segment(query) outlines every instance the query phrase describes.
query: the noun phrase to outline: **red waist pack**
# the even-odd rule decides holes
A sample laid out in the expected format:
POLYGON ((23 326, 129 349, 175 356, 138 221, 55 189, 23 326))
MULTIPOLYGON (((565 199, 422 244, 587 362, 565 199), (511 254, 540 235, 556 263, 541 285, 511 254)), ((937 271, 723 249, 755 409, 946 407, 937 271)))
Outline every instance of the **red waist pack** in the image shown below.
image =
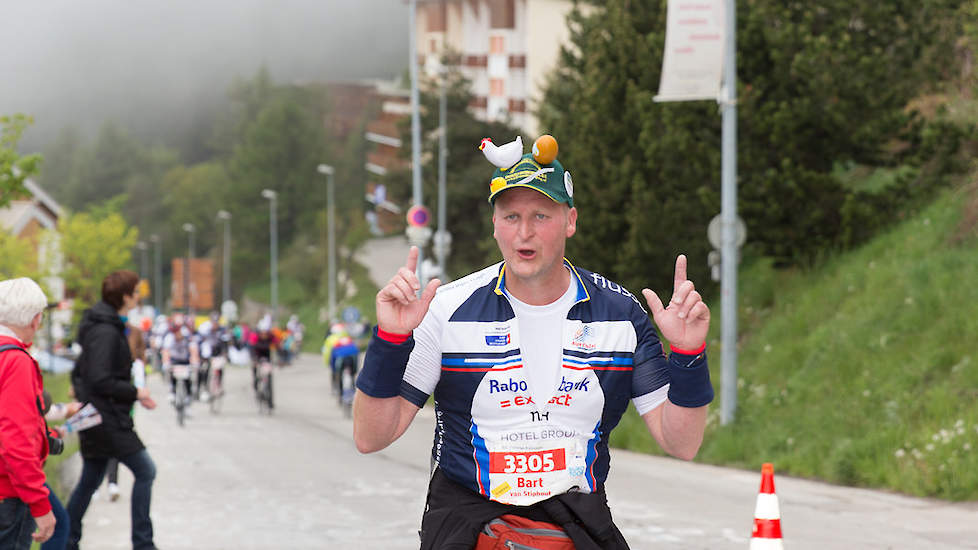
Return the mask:
POLYGON ((478 539, 474 550, 575 550, 572 540, 560 526, 547 522, 530 520, 516 515, 506 514, 495 519, 486 524, 478 539))

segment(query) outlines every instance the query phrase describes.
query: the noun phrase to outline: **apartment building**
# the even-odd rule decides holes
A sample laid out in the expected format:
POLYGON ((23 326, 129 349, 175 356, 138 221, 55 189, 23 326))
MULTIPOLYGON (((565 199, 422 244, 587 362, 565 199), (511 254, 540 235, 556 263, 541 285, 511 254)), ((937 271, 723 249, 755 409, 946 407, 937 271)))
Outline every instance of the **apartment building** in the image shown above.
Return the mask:
POLYGON ((447 53, 451 53, 450 63, 459 65, 463 74, 472 82, 473 101, 470 106, 477 117, 486 121, 506 120, 533 136, 541 130, 533 113, 541 99, 547 76, 557 63, 560 47, 570 38, 565 18, 574 7, 571 0, 419 0, 416 22, 416 36, 419 67, 430 76, 436 76, 447 53))

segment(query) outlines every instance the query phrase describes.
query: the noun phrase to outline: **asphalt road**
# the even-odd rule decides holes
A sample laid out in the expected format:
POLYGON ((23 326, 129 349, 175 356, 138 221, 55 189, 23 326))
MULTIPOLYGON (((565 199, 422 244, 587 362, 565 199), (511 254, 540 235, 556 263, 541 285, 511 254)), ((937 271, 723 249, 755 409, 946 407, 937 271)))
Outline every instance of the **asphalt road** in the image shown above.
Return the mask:
MULTIPOLYGON (((275 373, 276 413, 260 417, 250 389, 250 370, 234 367, 227 374, 228 392, 222 413, 214 415, 197 403, 184 429, 177 426, 173 409, 162 399, 157 411, 137 411, 136 427, 158 466, 151 508, 157 544, 161 549, 310 549, 405 550, 418 548, 417 535, 426 489, 434 415, 426 408, 402 439, 383 452, 361 456, 352 445, 352 422, 344 417, 329 392, 328 376, 313 354, 275 373)), ((761 474, 615 451, 607 490, 614 517, 634 550, 683 549, 747 549, 761 474)), ((978 503, 956 504, 909 498, 884 492, 837 487, 775 474, 775 481, 781 509, 785 546, 790 549, 978 549, 978 503)), ((129 493, 131 474, 121 466, 122 499, 110 503, 105 493, 92 503, 84 522, 83 548, 102 550, 129 548, 129 493)), ((155 397, 165 397, 163 381, 153 376, 148 383, 155 397)), ((70 479, 77 476, 81 460, 72 460, 64 475, 70 479)))

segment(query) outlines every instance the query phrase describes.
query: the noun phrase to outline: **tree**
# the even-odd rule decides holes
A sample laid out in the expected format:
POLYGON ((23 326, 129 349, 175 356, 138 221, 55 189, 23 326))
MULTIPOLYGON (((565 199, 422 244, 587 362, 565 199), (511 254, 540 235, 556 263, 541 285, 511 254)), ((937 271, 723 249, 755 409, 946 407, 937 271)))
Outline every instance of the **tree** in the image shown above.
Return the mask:
POLYGON ((324 180, 317 173, 317 167, 325 157, 325 139, 320 117, 312 114, 311 110, 291 97, 284 95, 272 99, 259 113, 256 119, 248 126, 242 141, 228 161, 228 171, 234 184, 233 201, 241 207, 231 211, 250 213, 235 220, 236 233, 250 236, 236 248, 235 260, 244 262, 242 269, 251 273, 263 271, 267 265, 267 252, 269 244, 269 209, 260 192, 266 188, 278 192, 277 205, 278 234, 280 247, 283 251, 298 233, 316 229, 316 211, 325 208, 324 180))
MULTIPOLYGON (((738 152, 739 210, 747 225, 752 244, 782 263, 807 261, 827 246, 845 246, 871 219, 872 213, 856 207, 866 201, 859 193, 844 186, 834 171, 846 162, 885 168, 918 161, 927 125, 905 108, 913 95, 928 89, 939 52, 946 51, 955 34, 935 32, 954 20, 955 0, 904 1, 870 4, 833 0, 812 4, 762 0, 738 3, 738 152)), ((669 288, 675 254, 683 251, 690 256, 690 278, 707 283, 705 233, 709 219, 719 211, 720 119, 715 104, 704 102, 657 104, 651 99, 658 87, 666 20, 665 0, 610 0, 587 12, 575 11, 569 18, 572 38, 548 84, 539 114, 542 124, 560 140, 562 162, 573 174, 582 213, 570 250, 631 289, 646 285, 669 288)), ((930 144, 943 158, 953 151, 953 135, 942 144, 930 144)), ((895 203, 879 201, 885 209, 895 203)))
POLYGON ((593 269, 637 292, 641 287, 671 288, 675 255, 688 254, 690 278, 707 287, 705 229, 710 217, 718 211, 717 192, 711 189, 719 175, 719 122, 715 107, 702 103, 673 104, 665 107, 653 102, 659 74, 649 68, 660 66, 665 17, 664 2, 648 0, 635 2, 610 2, 591 17, 576 13, 570 19, 574 48, 563 49, 559 66, 550 79, 539 114, 542 127, 554 135, 559 142, 561 163, 572 173, 579 216, 577 235, 569 241, 569 253, 593 269))
POLYGON ((30 117, 20 114, 16 114, 12 116, 0 116, 0 208, 14 198, 21 196, 25 193, 22 186, 25 179, 35 174, 40 166, 41 156, 37 154, 27 155, 20 155, 17 150, 17 146, 24 130, 32 121, 30 117))
POLYGON ((0 280, 26 276, 38 280, 34 267, 36 255, 30 242, 16 237, 0 229, 0 280))
POLYGON ((75 298, 76 310, 89 306, 100 299, 101 281, 108 274, 114 271, 131 267, 132 263, 132 250, 138 239, 139 230, 128 225, 120 213, 103 211, 70 214, 60 222, 59 230, 62 236, 61 250, 64 256, 64 268, 63 277, 67 293, 75 298))

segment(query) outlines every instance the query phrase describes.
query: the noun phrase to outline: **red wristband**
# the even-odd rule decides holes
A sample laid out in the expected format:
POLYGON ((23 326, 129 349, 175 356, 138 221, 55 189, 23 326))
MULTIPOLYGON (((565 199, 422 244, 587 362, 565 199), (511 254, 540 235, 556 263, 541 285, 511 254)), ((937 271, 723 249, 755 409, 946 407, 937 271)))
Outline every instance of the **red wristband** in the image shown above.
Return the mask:
POLYGON ((697 355, 701 353, 705 350, 706 344, 704 340, 704 343, 695 350, 685 350, 677 347, 670 344, 670 348, 672 352, 688 355, 697 355))
POLYGON ((402 344, 407 341, 411 334, 402 334, 390 333, 383 330, 378 327, 377 332, 378 337, 388 342, 395 344, 402 344))

